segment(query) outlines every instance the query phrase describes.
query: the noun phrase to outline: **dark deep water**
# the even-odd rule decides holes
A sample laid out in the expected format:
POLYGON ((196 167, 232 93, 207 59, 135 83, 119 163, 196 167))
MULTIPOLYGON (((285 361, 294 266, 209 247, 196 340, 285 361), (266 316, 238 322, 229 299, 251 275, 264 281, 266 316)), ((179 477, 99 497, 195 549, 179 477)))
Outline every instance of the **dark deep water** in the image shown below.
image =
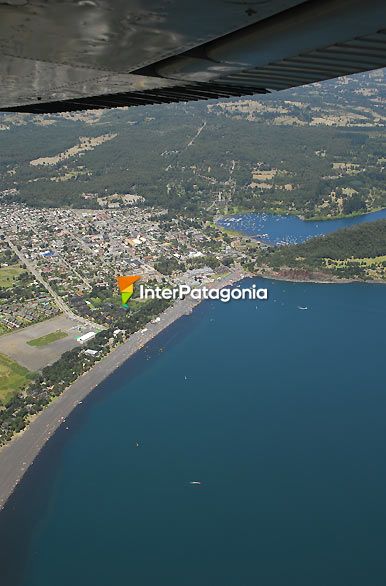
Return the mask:
POLYGON ((386 209, 379 211, 352 217, 332 220, 318 221, 305 221, 296 216, 288 215, 275 215, 263 213, 259 214, 242 214, 225 217, 217 222, 221 227, 239 231, 250 236, 258 238, 268 244, 280 244, 297 243, 302 242, 310 238, 330 233, 342 228, 347 228, 354 225, 386 218, 386 209))
POLYGON ((120 369, 78 408, 47 446, 0 517, 0 586, 104 586, 109 585, 166 586, 343 586, 386 585, 386 402, 384 333, 386 326, 385 287, 373 285, 325 285, 272 282, 255 279, 259 286, 269 286, 270 298, 268 302, 205 302, 188 318, 183 318, 120 369))

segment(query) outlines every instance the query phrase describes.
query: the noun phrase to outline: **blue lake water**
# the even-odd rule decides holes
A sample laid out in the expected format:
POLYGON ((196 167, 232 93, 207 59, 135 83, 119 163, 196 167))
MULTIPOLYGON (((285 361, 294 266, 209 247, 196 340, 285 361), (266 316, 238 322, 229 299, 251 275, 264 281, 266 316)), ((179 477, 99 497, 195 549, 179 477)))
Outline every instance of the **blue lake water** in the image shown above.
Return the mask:
POLYGON ((243 214, 226 217, 218 221, 219 225, 226 228, 239 231, 263 241, 268 244, 297 243, 302 242, 310 238, 330 233, 342 228, 346 228, 357 224, 386 218, 386 209, 380 211, 353 217, 333 220, 317 221, 306 221, 302 220, 296 216, 287 215, 257 214, 243 214))
POLYGON ((384 369, 386 316, 385 288, 373 284, 325 285, 272 282, 253 279, 258 286, 269 286, 270 296, 268 302, 204 302, 191 316, 181 319, 102 384, 67 420, 69 430, 61 429, 47 445, 0 517, 0 586, 100 586, 115 585, 152 586, 311 586, 384 586, 386 582, 386 393, 384 369))

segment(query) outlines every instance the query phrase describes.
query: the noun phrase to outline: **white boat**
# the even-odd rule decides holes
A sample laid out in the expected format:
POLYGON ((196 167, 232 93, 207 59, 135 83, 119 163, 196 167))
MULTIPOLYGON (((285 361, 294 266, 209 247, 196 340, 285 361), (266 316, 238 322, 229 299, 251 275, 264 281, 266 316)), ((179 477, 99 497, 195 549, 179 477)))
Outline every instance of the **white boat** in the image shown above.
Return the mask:
POLYGON ((301 310, 308 310, 308 307, 306 306, 302 307, 304 306, 298 306, 298 309, 301 310))
POLYGON ((199 481, 190 481, 190 483, 188 484, 195 485, 199 485, 203 484, 199 481))

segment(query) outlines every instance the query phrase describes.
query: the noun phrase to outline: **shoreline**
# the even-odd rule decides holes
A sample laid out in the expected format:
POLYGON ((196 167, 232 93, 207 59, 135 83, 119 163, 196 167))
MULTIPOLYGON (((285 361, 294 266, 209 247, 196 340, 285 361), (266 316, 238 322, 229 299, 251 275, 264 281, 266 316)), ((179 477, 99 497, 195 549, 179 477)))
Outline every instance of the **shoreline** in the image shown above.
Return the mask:
POLYGON ((328 275, 320 274, 320 276, 311 274, 310 277, 291 276, 290 274, 280 274, 279 272, 271 270, 266 267, 264 272, 259 272, 253 273, 253 277, 287 282, 302 283, 327 284, 352 284, 357 283, 362 284, 385 285, 386 281, 382 280, 364 280, 352 278, 341 278, 328 275))
POLYGON ((281 210, 277 208, 260 211, 240 208, 232 212, 222 213, 216 217, 214 221, 217 225, 218 220, 229 218, 233 216, 256 214, 254 215, 264 214, 276 216, 289 216, 296 217, 305 222, 326 222, 344 219, 350 219, 377 213, 386 209, 385 207, 380 207, 365 212, 361 211, 354 212, 350 214, 339 214, 335 216, 313 216, 308 218, 295 211, 289 211, 285 209, 281 210))
MULTIPOLYGON (((6 444, 0 448, 0 513, 5 506, 25 474, 46 444, 59 428, 65 423, 66 419, 79 404, 103 382, 135 354, 156 337, 183 316, 190 315, 195 307, 199 305, 202 300, 194 300, 189 297, 176 302, 159 315, 160 322, 150 322, 145 326, 147 331, 140 330, 131 335, 128 340, 116 348, 76 380, 36 416, 25 429, 17 434, 6 444)), ((313 277, 305 278, 282 274, 272 271, 249 273, 245 271, 234 271, 216 281, 206 284, 209 288, 219 289, 230 286, 245 278, 259 278, 287 282, 325 284, 350 284, 354 283, 371 284, 385 284, 385 281, 362 281, 355 279, 333 279, 313 277)))
MULTIPOLYGON (((131 335, 128 340, 116 348, 98 362, 89 370, 83 374, 37 415, 24 430, 16 435, 6 444, 0 448, 0 512, 5 506, 16 488, 47 442, 64 423, 69 414, 97 387, 135 354, 167 328, 183 316, 191 314, 194 308, 200 304, 201 300, 194 300, 189 297, 176 302, 159 315, 160 321, 155 323, 149 322, 146 326, 146 331, 140 330, 131 335)), ((206 284, 210 288, 220 289, 230 286, 248 276, 245 272, 234 271, 217 281, 206 284)))

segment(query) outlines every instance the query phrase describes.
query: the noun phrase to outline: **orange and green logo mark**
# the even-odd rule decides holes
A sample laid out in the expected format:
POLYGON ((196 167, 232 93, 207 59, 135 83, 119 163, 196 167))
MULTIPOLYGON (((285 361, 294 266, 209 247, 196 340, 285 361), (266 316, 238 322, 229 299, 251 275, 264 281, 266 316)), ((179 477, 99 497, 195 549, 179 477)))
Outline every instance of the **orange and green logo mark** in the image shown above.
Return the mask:
POLYGON ((117 279, 119 289, 121 293, 122 303, 123 307, 128 307, 128 300, 132 297, 134 290, 134 283, 140 279, 141 277, 137 275, 132 276, 118 276, 117 279))

